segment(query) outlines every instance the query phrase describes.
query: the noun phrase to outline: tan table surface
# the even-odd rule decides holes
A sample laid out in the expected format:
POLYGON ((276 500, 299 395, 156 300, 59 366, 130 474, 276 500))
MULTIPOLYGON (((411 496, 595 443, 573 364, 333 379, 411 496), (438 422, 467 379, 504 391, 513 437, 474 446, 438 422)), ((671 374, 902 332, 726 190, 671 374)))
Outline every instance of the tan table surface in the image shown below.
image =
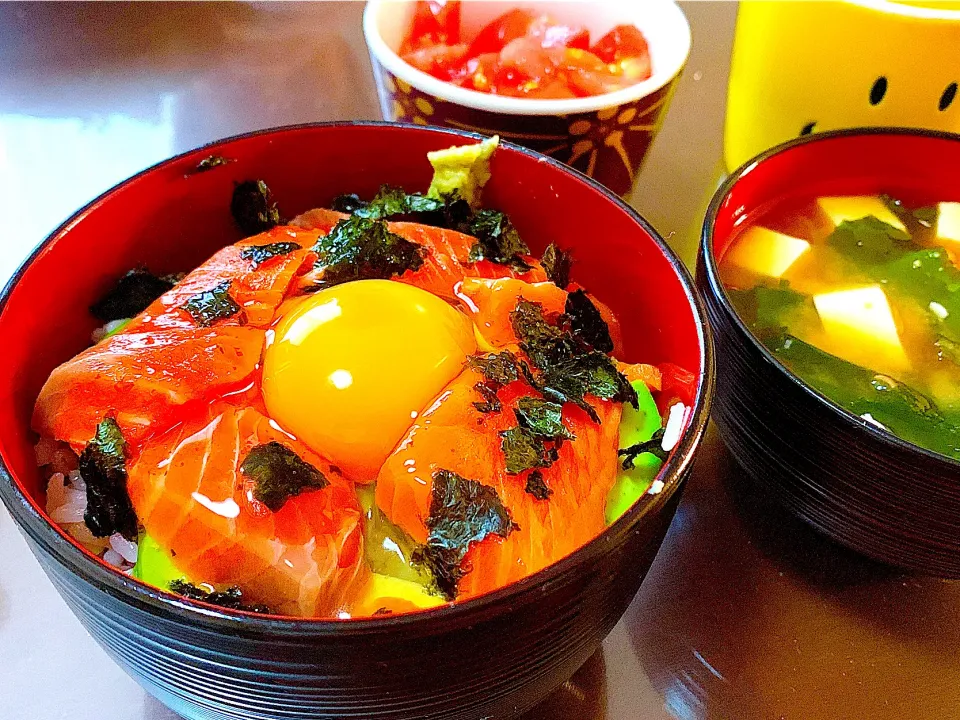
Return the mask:
MULTIPOLYGON (((960 718, 960 585, 902 575, 868 562, 824 540, 745 487, 735 464, 712 431, 666 541, 635 603, 595 657, 528 720, 742 719, 960 718)), ((379 118, 360 28, 361 3, 257 4, 0 4, 0 279, 7 277, 31 248, 72 211, 119 180, 167 156, 217 138, 257 128, 304 121, 379 118)), ((5 510, 0 512, 0 718, 14 720, 170 720, 174 717, 127 678, 85 633, 42 574, 5 510)), ((735 3, 684 3, 694 34, 694 50, 661 134, 656 141, 631 200, 688 261, 693 259, 700 216, 718 177, 727 64, 736 10, 735 3)))

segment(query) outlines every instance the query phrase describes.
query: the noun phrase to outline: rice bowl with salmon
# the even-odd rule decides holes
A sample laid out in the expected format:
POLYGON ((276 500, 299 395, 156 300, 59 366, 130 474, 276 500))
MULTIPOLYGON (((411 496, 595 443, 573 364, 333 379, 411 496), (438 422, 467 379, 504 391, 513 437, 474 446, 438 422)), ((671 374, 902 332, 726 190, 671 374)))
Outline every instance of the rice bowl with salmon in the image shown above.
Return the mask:
POLYGON ((233 610, 294 616, 349 619, 420 611, 488 593, 537 572, 585 545, 647 493, 656 490, 658 472, 689 418, 698 380, 677 365, 624 364, 619 319, 576 281, 576 259, 554 244, 535 259, 507 217, 482 203, 493 141, 431 154, 435 180, 423 195, 385 186, 370 200, 341 195, 330 209, 315 209, 285 221, 265 184, 255 179, 236 187, 231 210, 247 238, 224 248, 184 277, 159 277, 137 267, 93 308, 104 323, 93 346, 52 371, 33 407, 38 461, 48 479, 46 502, 50 518, 105 561, 158 588, 233 610))

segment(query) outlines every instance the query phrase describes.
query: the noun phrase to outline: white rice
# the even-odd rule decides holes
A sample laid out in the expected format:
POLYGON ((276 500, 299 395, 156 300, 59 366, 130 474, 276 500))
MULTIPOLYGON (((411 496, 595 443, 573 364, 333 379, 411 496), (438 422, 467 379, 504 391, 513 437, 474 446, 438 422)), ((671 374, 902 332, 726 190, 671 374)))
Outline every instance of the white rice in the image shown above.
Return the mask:
POLYGON ((91 340, 94 344, 98 343, 106 337, 113 334, 118 329, 130 321, 129 317, 111 321, 93 330, 91 334, 91 340))
POLYGON ((34 448, 38 464, 53 470, 47 485, 46 510, 51 519, 90 551, 103 558, 106 562, 128 573, 136 563, 138 555, 138 544, 128 540, 117 532, 108 538, 96 538, 90 531, 83 518, 87 506, 86 485, 78 470, 67 470, 63 466, 67 459, 76 459, 64 450, 64 444, 43 437, 34 448))

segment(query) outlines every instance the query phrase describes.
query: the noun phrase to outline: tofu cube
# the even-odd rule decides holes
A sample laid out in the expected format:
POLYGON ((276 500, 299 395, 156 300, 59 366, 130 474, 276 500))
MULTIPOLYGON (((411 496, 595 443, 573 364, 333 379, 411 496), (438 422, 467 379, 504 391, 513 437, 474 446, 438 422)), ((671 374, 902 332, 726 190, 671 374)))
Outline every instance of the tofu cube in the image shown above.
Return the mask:
POLYGON ((936 228, 936 235, 938 240, 950 242, 960 242, 960 202, 941 202, 938 206, 938 214, 936 228))
POLYGON ((723 259, 743 269, 763 275, 780 278, 800 256, 810 248, 810 242, 758 226, 752 226, 745 231, 732 245, 723 259))
POLYGON ((829 218, 835 227, 846 221, 857 220, 869 216, 873 216, 882 221, 905 232, 906 227, 878 196, 840 196, 838 197, 822 197, 817 200, 818 205, 829 218))
POLYGON ((814 295, 813 301, 825 331, 831 342, 831 351, 852 362, 877 369, 881 366, 908 368, 910 364, 899 336, 890 306, 883 290, 879 285, 863 287, 814 295))

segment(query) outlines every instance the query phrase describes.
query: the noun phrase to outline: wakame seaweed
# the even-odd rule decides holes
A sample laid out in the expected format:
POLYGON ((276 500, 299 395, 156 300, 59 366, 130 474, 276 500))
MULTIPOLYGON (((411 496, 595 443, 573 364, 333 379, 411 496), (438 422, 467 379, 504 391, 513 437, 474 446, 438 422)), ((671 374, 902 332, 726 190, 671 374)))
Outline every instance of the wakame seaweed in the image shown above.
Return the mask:
POLYGON ((423 265, 425 252, 422 247, 390 231, 384 221, 354 216, 347 219, 339 221, 329 234, 319 239, 313 249, 318 255, 316 267, 323 270, 321 286, 329 286, 360 279, 387 279, 400 275, 409 270, 416 271, 423 265))
POLYGON ((262 245, 244 246, 241 251, 241 258, 251 260, 254 268, 274 257, 288 254, 303 248, 298 243, 290 241, 281 241, 262 245))
POLYGON ((508 510, 494 488, 460 476, 452 471, 441 469, 434 473, 429 514, 425 524, 428 530, 427 541, 414 552, 413 560, 431 571, 437 590, 449 601, 456 600, 459 583, 466 571, 460 564, 472 543, 481 541, 489 535, 497 535, 505 539, 516 527, 508 510))
POLYGON ((169 279, 156 276, 144 268, 137 268, 131 270, 121 277, 113 289, 90 307, 90 312, 99 320, 105 323, 133 317, 139 314, 158 298, 175 285, 169 279))
POLYGON ((283 222, 277 206, 273 201, 270 190, 263 180, 249 180, 237 184, 234 189, 230 205, 231 213, 236 223, 247 237, 265 232, 283 222))
POLYGON ((126 445, 121 431, 114 418, 107 417, 98 424, 94 438, 88 443, 79 458, 79 472, 86 485, 87 506, 84 515, 84 522, 95 537, 106 537, 118 532, 128 540, 135 541, 138 535, 138 520, 127 490, 126 445))
POLYGON ((535 374, 528 369, 525 373, 529 382, 547 398, 559 403, 570 402, 579 406, 597 423, 600 418, 586 399, 587 394, 603 399, 630 403, 636 407, 638 402, 635 389, 607 355, 596 350, 585 349, 569 329, 562 329, 561 325, 568 325, 570 321, 562 316, 557 325, 550 324, 544 316, 542 306, 521 298, 510 316, 511 324, 523 350, 539 373, 535 374))
POLYGON ((636 458, 643 453, 650 453, 662 461, 666 460, 669 453, 662 448, 662 442, 665 432, 665 428, 660 428, 653 434, 649 440, 632 445, 618 450, 618 456, 623 457, 621 465, 623 470, 629 470, 633 468, 636 458))
POLYGON ((253 447, 239 468, 240 472, 254 481, 253 496, 274 513, 281 509, 287 500, 304 492, 322 489, 328 486, 329 482, 319 470, 302 459, 296 452, 275 441, 253 447))
POLYGON ((470 261, 487 260, 510 267, 521 272, 530 270, 531 266, 522 258, 531 252, 505 214, 494 210, 479 210, 469 224, 468 233, 476 238, 476 243, 470 248, 469 257, 470 261))
POLYGON ((247 605, 243 600, 243 591, 238 587, 234 586, 222 591, 208 591, 192 583, 178 579, 171 582, 169 587, 171 591, 188 599, 200 601, 228 609, 264 614, 272 614, 271 609, 265 605, 257 604, 247 605))
POLYGON ((899 256, 909 246, 911 239, 910 235, 902 230, 880 220, 872 215, 855 220, 841 222, 827 238, 826 243, 851 260, 865 265, 875 265, 899 256))
POLYGON ((535 499, 543 501, 549 499, 553 492, 553 490, 547 486, 544 480, 542 472, 538 470, 532 470, 527 477, 524 489, 526 493, 532 495, 535 499))
POLYGON ((229 294, 231 280, 225 280, 208 290, 198 293, 184 303, 181 308, 191 316, 197 324, 203 327, 211 326, 217 321, 235 316, 243 310, 229 294))
POLYGON ((600 312, 583 289, 578 289, 568 294, 565 305, 565 313, 570 319, 570 326, 574 335, 589 347, 600 352, 607 354, 611 353, 614 347, 607 324, 600 312))
POLYGON ((566 289, 570 282, 570 275, 572 263, 572 257, 570 253, 561 249, 556 244, 552 243, 547 246, 544 252, 541 260, 541 264, 549 280, 562 289, 566 289))

